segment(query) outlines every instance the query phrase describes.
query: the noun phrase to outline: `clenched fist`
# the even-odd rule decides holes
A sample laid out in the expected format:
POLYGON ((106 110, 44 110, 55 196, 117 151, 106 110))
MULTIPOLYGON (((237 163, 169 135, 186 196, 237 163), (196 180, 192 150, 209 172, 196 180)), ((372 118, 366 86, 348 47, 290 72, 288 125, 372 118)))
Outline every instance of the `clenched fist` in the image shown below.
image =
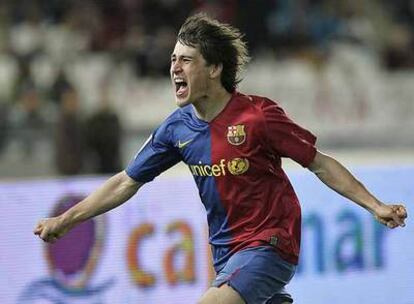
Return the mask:
POLYGON ((404 227, 405 225, 405 220, 407 217, 407 213, 406 209, 404 205, 383 205, 377 209, 374 214, 376 219, 382 224, 390 228, 395 228, 398 226, 404 227))
POLYGON ((61 217, 54 217, 50 218, 46 218, 41 220, 36 226, 34 230, 34 234, 39 236, 43 241, 52 243, 63 236, 64 235, 70 230, 70 227, 64 225, 62 220, 61 217))

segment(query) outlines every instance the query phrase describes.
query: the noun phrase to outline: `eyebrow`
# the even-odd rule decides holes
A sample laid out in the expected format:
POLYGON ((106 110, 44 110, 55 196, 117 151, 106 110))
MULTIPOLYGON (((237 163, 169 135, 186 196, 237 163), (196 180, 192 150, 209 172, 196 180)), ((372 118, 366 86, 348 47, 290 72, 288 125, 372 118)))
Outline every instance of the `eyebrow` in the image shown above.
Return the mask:
MULTIPOLYGON (((191 55, 179 55, 178 58, 188 58, 192 59, 195 57, 191 55)), ((178 56, 175 54, 171 54, 171 58, 175 58, 178 56)))

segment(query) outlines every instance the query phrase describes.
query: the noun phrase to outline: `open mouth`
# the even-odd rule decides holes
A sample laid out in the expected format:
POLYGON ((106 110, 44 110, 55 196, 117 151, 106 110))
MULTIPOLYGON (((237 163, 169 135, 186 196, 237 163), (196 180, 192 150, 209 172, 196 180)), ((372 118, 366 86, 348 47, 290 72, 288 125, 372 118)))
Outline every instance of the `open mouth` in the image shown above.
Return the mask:
POLYGON ((182 79, 175 79, 174 83, 175 83, 176 94, 177 96, 181 96, 185 94, 187 91, 188 86, 186 82, 182 79))

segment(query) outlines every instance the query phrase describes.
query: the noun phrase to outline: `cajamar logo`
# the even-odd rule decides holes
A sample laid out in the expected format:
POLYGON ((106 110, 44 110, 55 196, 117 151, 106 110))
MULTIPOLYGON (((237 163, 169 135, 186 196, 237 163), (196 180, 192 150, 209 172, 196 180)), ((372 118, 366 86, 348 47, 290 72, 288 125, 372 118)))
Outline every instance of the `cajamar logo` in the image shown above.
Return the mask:
MULTIPOLYGON (((105 291, 114 286, 114 278, 110 278, 98 285, 92 285, 90 281, 97 267, 98 262, 102 256, 104 240, 107 237, 105 216, 100 216, 86 221, 74 228, 63 237, 53 244, 45 244, 44 249, 50 275, 46 278, 41 277, 29 283, 21 293, 17 302, 21 304, 36 303, 101 303, 101 297, 105 291)), ((55 205, 49 216, 58 216, 82 200, 86 196, 75 194, 68 194, 63 196, 55 205)))
POLYGON ((246 139, 245 126, 243 125, 236 125, 232 126, 228 126, 227 137, 229 143, 233 145, 240 145, 244 143, 246 139))

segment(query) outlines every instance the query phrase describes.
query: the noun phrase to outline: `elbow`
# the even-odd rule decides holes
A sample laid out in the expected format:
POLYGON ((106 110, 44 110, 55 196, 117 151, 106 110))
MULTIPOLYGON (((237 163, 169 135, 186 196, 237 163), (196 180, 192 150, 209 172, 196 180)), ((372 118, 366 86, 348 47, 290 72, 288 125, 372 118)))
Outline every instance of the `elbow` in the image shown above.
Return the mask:
POLYGON ((308 169, 316 175, 320 180, 326 184, 331 187, 338 187, 338 174, 335 173, 335 168, 337 167, 337 163, 334 159, 327 155, 320 152, 317 152, 313 162, 309 165, 308 169))
POLYGON ((118 180, 119 184, 123 190, 124 191, 130 196, 134 195, 144 183, 140 182, 138 182, 133 179, 124 171, 120 172, 116 176, 118 180))
POLYGON ((322 174, 326 171, 326 165, 329 160, 329 156, 326 155, 318 151, 317 151, 313 161, 312 162, 308 167, 309 170, 318 176, 322 174))

